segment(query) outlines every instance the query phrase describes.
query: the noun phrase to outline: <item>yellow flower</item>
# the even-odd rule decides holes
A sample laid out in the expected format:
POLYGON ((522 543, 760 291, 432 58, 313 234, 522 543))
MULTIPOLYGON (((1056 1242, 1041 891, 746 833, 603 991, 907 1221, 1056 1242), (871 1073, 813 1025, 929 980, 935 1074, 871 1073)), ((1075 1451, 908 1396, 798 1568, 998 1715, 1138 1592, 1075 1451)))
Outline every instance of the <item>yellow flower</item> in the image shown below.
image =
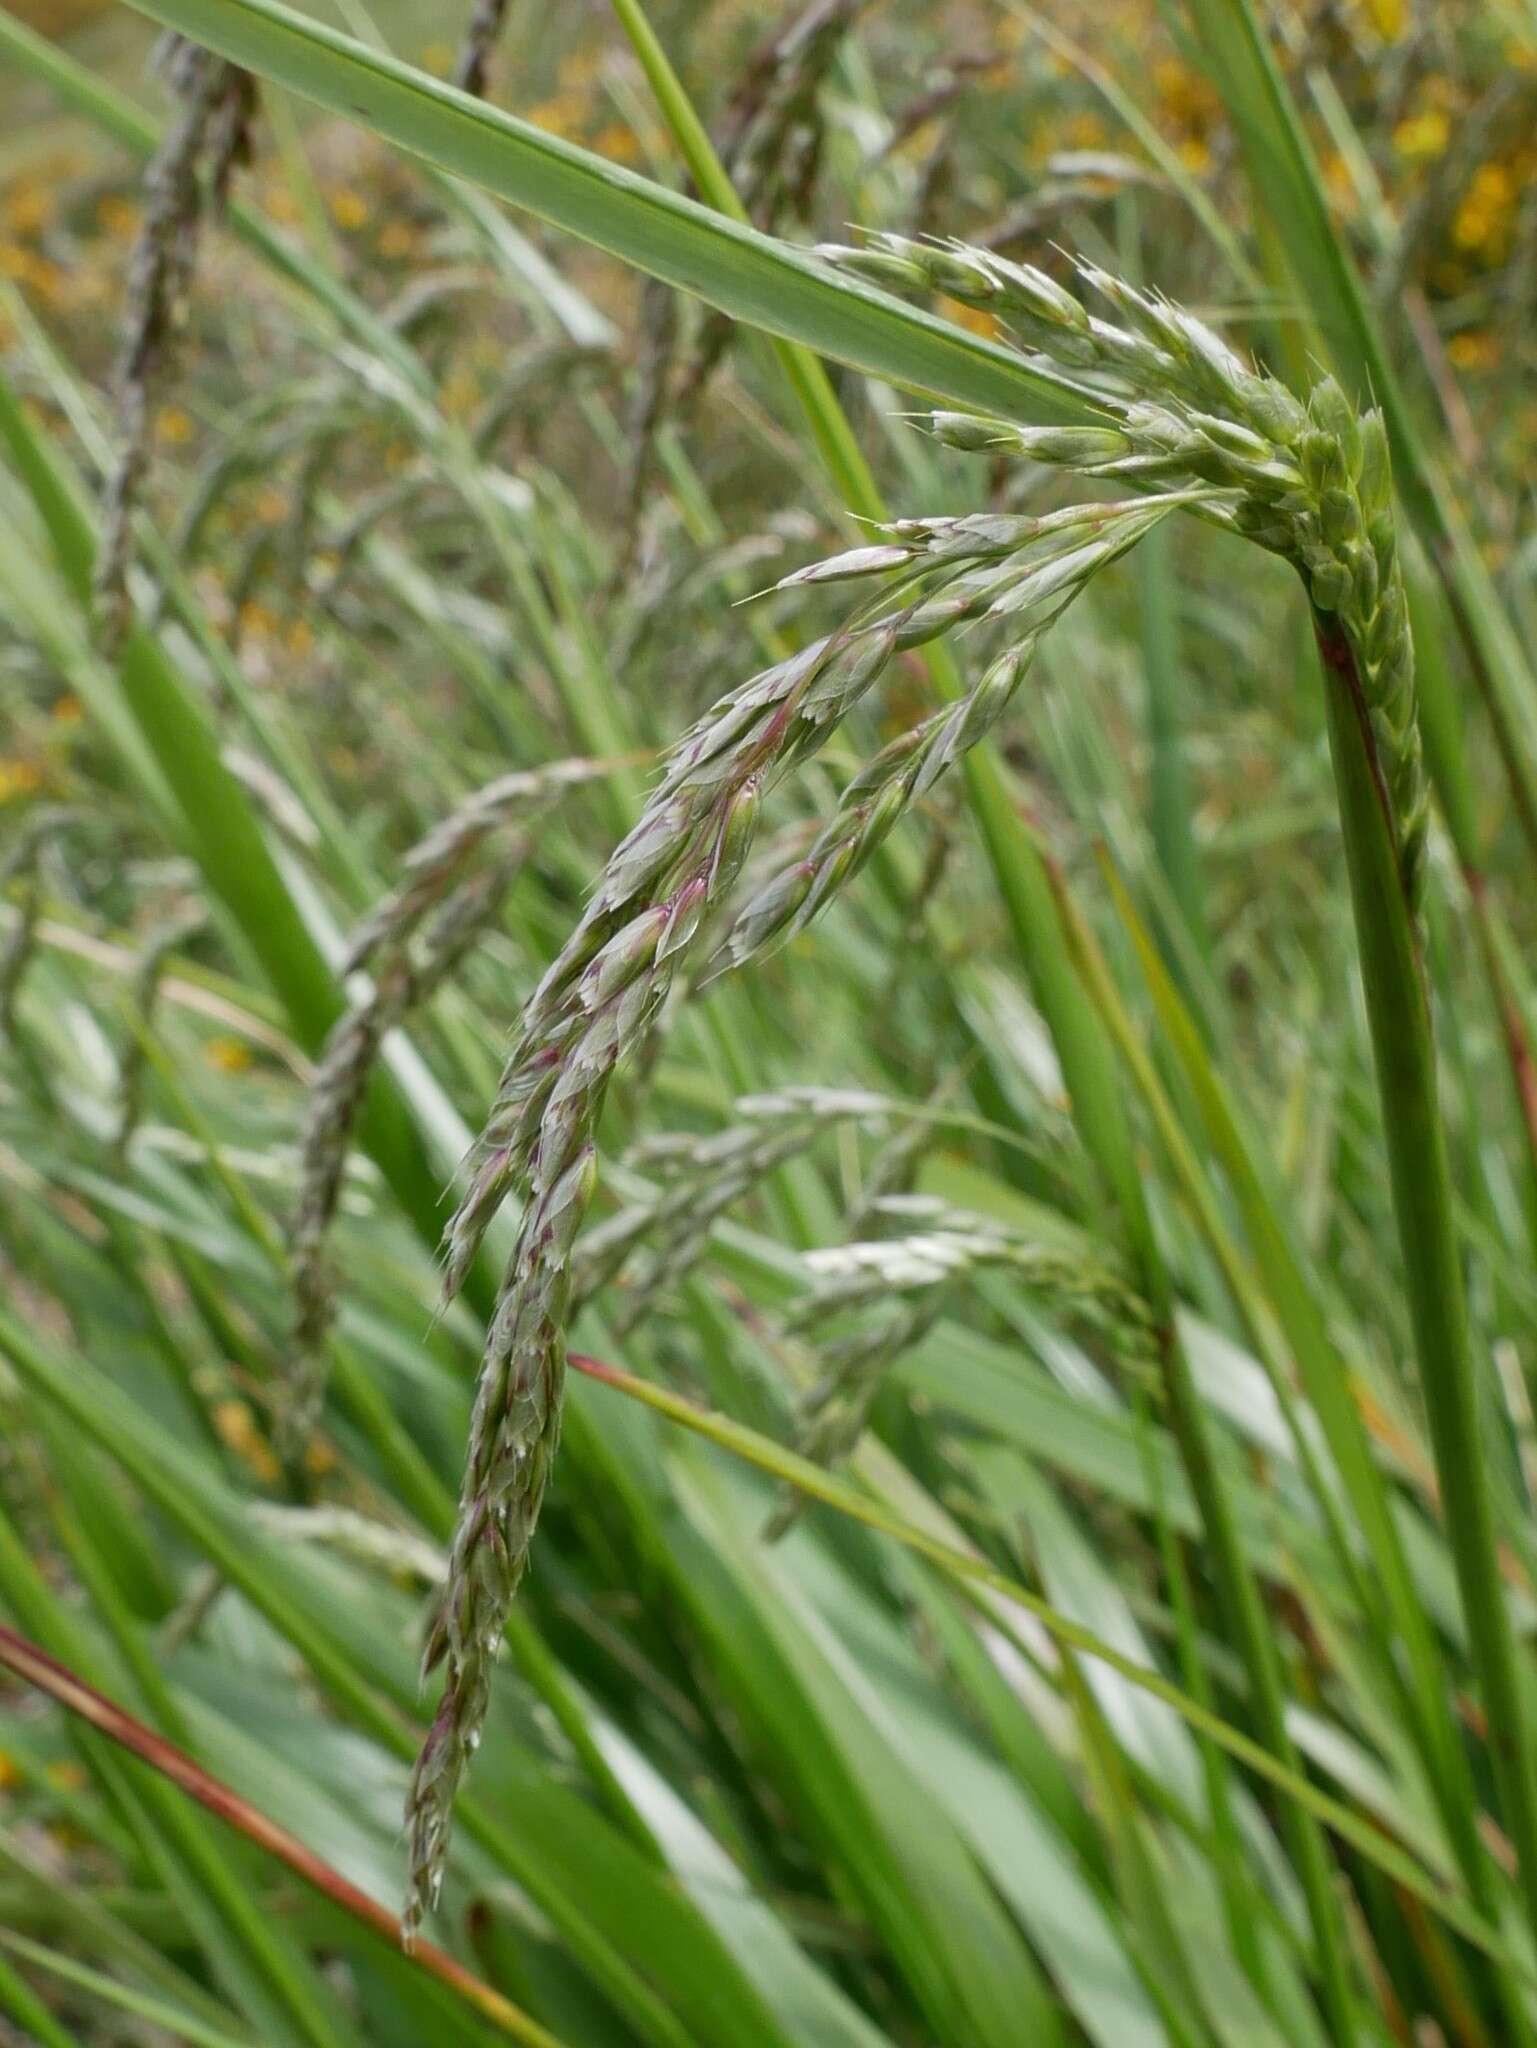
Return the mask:
POLYGON ((32 795, 41 786, 42 778, 40 770, 31 762, 17 758, 7 759, 0 756, 0 804, 21 796, 32 795))
POLYGON ((1325 185, 1336 210, 1347 217, 1355 212, 1358 201, 1357 189, 1348 164, 1339 151, 1331 151, 1321 165, 1325 185))
POLYGON ((562 57, 557 68, 558 83, 565 92, 577 93, 591 85, 596 77, 604 59, 604 52, 601 43, 595 43, 570 52, 562 57))
POLYGON ((327 1440, 316 1436, 307 1446, 304 1455, 305 1468, 313 1477, 323 1477, 335 1470, 339 1462, 335 1447, 327 1440))
POLYGON ((1365 10, 1373 26, 1384 40, 1395 40, 1403 33, 1407 19, 1407 8, 1404 0, 1365 0, 1365 10))
POLYGON ((285 645, 291 653, 302 656, 310 651, 314 643, 314 632, 308 621, 302 618, 296 618, 289 623, 284 634, 285 645))
POLYGON ((64 279, 63 273, 58 265, 19 243, 7 241, 0 244, 0 270, 17 282, 26 286, 46 305, 54 306, 60 298, 64 279))
POLYGON ((6 1752, 0 1749, 0 1794, 12 1789, 22 1781, 22 1773, 11 1756, 6 1752))
POLYGON ((343 187, 329 195, 329 206, 333 218, 343 231, 356 231, 364 225, 368 218, 368 206, 362 195, 350 187, 343 187))
POLYGON ((1447 113, 1437 108, 1424 110, 1407 117, 1396 126, 1393 135, 1394 147, 1399 156, 1410 162, 1430 161, 1443 154, 1450 140, 1450 125, 1447 113))
POLYGON ((193 432, 193 423, 188 413, 180 406, 170 405, 161 409, 156 418, 155 429, 157 439, 168 445, 183 445, 191 439, 193 432))
POLYGON ((1183 139, 1177 146, 1177 153, 1184 166, 1194 174, 1201 175, 1207 172, 1211 165, 1211 152, 1208 144, 1202 137, 1190 136, 1183 139))
POLYGON ((1501 351, 1498 338, 1484 330, 1468 330, 1454 336, 1448 344, 1447 354, 1454 366, 1461 370, 1473 372, 1489 371, 1498 367, 1501 351))
POLYGON ((414 230, 408 223, 398 220, 392 220, 383 227, 377 239, 376 248, 379 255, 388 259, 400 259, 408 257, 414 252, 416 238, 414 230))
POLYGON ((569 139, 577 135, 586 108, 582 96, 569 92, 560 92, 529 110, 527 118, 531 123, 563 138, 569 139))
POLYGON ((236 1074, 248 1071, 254 1062, 250 1047, 242 1040, 227 1036, 214 1036, 207 1041, 204 1048, 204 1057, 210 1065, 222 1072, 236 1074))
POLYGON ((20 182, 5 196, 4 217, 7 227, 15 234, 37 236, 50 225, 55 216, 56 205, 53 193, 45 186, 28 178, 20 182))
POLYGON ((1514 181, 1510 170, 1502 163, 1492 162, 1480 167, 1473 180, 1471 190, 1484 203, 1496 208, 1507 208, 1515 198, 1514 181))
POLYGON ((1084 111, 1075 115, 1064 125, 1060 140, 1066 150, 1090 151, 1104 147, 1110 138, 1104 123, 1096 113, 1084 111))
POLYGON ((102 196, 97 203, 96 214, 97 224, 105 235, 114 240, 128 240, 137 233, 141 218, 141 210, 137 202, 122 194, 110 193, 102 196))
POLYGON ((1203 74, 1176 58, 1166 57, 1157 63, 1153 71, 1153 86, 1169 118, 1185 132, 1205 133, 1218 109, 1214 89, 1203 74))
POLYGON ((244 1402, 235 1397, 214 1403, 210 1416, 216 1431, 225 1446, 262 1481, 273 1484, 280 1476, 281 1469, 271 1449, 258 1430, 250 1410, 244 1402))
POLYGON ((271 219, 283 224, 293 223, 299 218, 298 204, 288 187, 276 179, 266 184, 262 190, 261 201, 264 210, 271 219))
POLYGON ((83 707, 78 697, 72 692, 66 692, 57 699, 51 708, 51 716, 55 722, 65 725, 77 725, 83 720, 83 707))
POLYGON ((624 163, 637 163, 641 157, 640 145, 632 129, 623 122, 607 124, 593 137, 593 147, 596 152, 612 160, 624 163))
POLYGON ((1515 198, 1515 185, 1510 171, 1502 164, 1492 163, 1480 167, 1459 206, 1452 225, 1452 239, 1458 247, 1478 254, 1491 261, 1498 261, 1505 253, 1512 229, 1515 198))
POLYGON ((451 45, 442 41, 433 41, 425 45, 420 54, 419 62, 421 68, 436 77, 443 78, 449 75, 454 65, 455 53, 451 45))

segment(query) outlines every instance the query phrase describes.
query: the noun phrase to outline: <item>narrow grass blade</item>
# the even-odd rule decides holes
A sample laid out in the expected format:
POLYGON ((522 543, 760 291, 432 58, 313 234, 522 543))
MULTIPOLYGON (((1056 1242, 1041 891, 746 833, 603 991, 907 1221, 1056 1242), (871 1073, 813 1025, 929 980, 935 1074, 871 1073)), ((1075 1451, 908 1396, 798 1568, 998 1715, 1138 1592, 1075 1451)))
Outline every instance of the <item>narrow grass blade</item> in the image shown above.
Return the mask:
POLYGON ((572 1353, 572 1367, 704 1437, 814 1499, 906 1546, 958 1580, 970 1582, 1033 1615, 1066 1647, 1098 1661, 1174 1711, 1194 1729, 1287 1794, 1288 1799, 1326 1825, 1371 1862, 1383 1868, 1474 1944, 1537 1985, 1537 1971, 1528 1970, 1506 1950, 1500 1936, 1457 1894, 1448 1894, 1395 1849, 1384 1835, 1284 1765, 1260 1745, 1188 1697, 1166 1679, 1129 1658, 979 1558, 901 1520, 876 1499, 741 1424, 613 1364, 572 1353))
POLYGON ((0 1943, 24 1961, 128 2015, 163 2030, 194 2048, 253 2048, 250 2035, 235 2036, 154 1995, 143 1993, 40 1943, 14 1932, 0 1932, 0 1943))

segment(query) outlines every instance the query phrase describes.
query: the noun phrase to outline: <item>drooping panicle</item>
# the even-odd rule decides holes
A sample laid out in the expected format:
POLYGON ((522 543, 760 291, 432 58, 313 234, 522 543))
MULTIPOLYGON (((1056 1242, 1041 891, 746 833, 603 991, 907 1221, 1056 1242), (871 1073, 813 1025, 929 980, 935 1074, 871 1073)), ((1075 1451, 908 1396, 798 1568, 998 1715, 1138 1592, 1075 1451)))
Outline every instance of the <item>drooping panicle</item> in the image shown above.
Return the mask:
MULTIPOLYGON (((1125 1274, 1098 1246, 1067 1231, 1059 1239, 1039 1239, 919 1194, 884 1194, 866 1204, 862 1220, 884 1232, 810 1252, 805 1259, 814 1283, 785 1319, 788 1332, 817 1336, 818 1375, 800 1405, 799 1451, 816 1462, 830 1465, 848 1457, 858 1442, 888 1368, 921 1340, 976 1274, 1001 1266, 1041 1302, 1125 1353, 1152 1357, 1155 1319, 1125 1274), (861 1318, 852 1329, 839 1327, 849 1317, 861 1318)), ((805 1500, 798 1494, 783 1501, 767 1527, 771 1540, 783 1535, 796 1519, 805 1500)))
POLYGON ((154 390, 176 331, 184 322, 203 218, 222 209, 235 166, 248 156, 256 87, 249 73, 174 33, 162 39, 156 60, 178 100, 178 111, 146 173, 143 223, 131 258, 124 337, 116 372, 119 447, 103 498, 101 539, 95 574, 97 610, 103 638, 110 650, 128 627, 132 518, 148 458, 150 416, 154 390))
POLYGON ((453 1795, 484 1722, 492 1661, 527 1559, 559 1433, 573 1244, 594 1185, 596 1127, 613 1073, 639 1045, 747 859, 766 789, 823 745, 905 646, 922 644, 962 618, 999 623, 1010 644, 960 700, 929 718, 857 776, 809 854, 753 892, 715 965, 736 967, 790 928, 801 929, 847 883, 908 808, 998 720, 1026 671, 1038 636, 1093 576, 1189 494, 1067 510, 1040 520, 907 521, 838 575, 896 577, 841 629, 762 671, 724 697, 678 741, 642 814, 610 859, 577 926, 526 1003, 515 1045, 468 1168, 465 1192, 446 1233, 445 1290, 460 1286, 501 1203, 518 1187, 526 1203, 485 1346, 447 1586, 429 1638, 428 1666, 445 1665, 444 1695, 408 1799, 414 1871, 406 1919, 413 1930, 437 1893, 453 1795))
POLYGON ((295 1303, 279 1441, 290 1454, 302 1449, 317 1419, 324 1391, 325 1346, 335 1314, 336 1290, 326 1247, 340 1198, 350 1139, 384 1038, 452 974, 490 921, 525 856, 533 823, 559 797, 613 772, 614 763, 572 758, 505 775, 475 791, 421 838, 404 856, 399 878, 355 929, 341 964, 345 974, 368 968, 372 984, 353 1001, 328 1034, 311 1088, 300 1146, 299 1194, 290 1236, 290 1281, 295 1303), (477 857, 487 864, 464 878, 477 857))
POLYGON ((521 1181, 526 1204, 486 1340, 447 1585, 430 1636, 427 1662, 445 1665, 444 1695, 407 1796, 413 1879, 403 1924, 410 1936, 437 1893, 455 1789, 485 1721, 490 1671, 510 1603, 522 1578, 559 1436, 573 1245, 595 1183, 594 1131, 613 1073, 643 1038, 750 844, 762 779, 780 771, 876 679, 862 638, 836 635, 763 672, 684 737, 637 824, 614 853, 580 924, 528 1000, 521 1031, 470 1167, 468 1188, 448 1231, 447 1287, 460 1284, 505 1193, 521 1181), (812 715, 805 702, 814 681, 828 690, 826 715, 812 715))

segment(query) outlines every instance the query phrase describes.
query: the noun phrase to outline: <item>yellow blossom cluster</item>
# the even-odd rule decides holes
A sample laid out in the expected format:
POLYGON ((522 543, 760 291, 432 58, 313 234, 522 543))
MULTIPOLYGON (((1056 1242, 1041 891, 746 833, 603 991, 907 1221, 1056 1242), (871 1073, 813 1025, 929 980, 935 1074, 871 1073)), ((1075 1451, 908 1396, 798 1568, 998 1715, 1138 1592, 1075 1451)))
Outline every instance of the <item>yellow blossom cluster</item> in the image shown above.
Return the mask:
POLYGON ((1398 157, 1409 164, 1431 162, 1443 155, 1451 139, 1451 119, 1445 108, 1438 106, 1427 106, 1409 115, 1398 123, 1393 132, 1393 145, 1398 157))
POLYGON ((1468 329, 1452 337, 1447 346, 1448 358, 1456 368, 1466 373, 1481 374, 1496 370, 1503 358, 1498 337, 1485 330, 1468 329))
POLYGON ((1456 246, 1490 264, 1498 264, 1508 253, 1513 232, 1519 187, 1513 166, 1500 162, 1491 162, 1478 167, 1458 207, 1452 226, 1452 239, 1456 246))
MULTIPOLYGON (((1394 194, 1402 205, 1417 191, 1428 192, 1437 203, 1437 216, 1445 225, 1423 257, 1425 278, 1433 291, 1444 298, 1460 294, 1479 275, 1502 267, 1514 254, 1524 196, 1537 184, 1537 144, 1529 121, 1488 137, 1483 161, 1471 164, 1454 147, 1465 125, 1477 112, 1479 88, 1435 71, 1421 80, 1408 109, 1400 115, 1390 133, 1394 194)), ((1506 52, 1511 68, 1521 68, 1513 51, 1506 52)))
POLYGON ((1409 14, 1407 0, 1358 0, 1358 10, 1383 41, 1395 41, 1402 36, 1408 26, 1409 14))
POLYGON ((0 806, 36 794, 43 784, 42 770, 36 763, 24 757, 0 757, 0 806))
POLYGON ((1167 127, 1172 129, 1177 148, 1188 169, 1198 173, 1206 171, 1211 162, 1211 136, 1222 117, 1222 104, 1208 78, 1178 57, 1170 56, 1159 61, 1154 68, 1152 82, 1167 127))

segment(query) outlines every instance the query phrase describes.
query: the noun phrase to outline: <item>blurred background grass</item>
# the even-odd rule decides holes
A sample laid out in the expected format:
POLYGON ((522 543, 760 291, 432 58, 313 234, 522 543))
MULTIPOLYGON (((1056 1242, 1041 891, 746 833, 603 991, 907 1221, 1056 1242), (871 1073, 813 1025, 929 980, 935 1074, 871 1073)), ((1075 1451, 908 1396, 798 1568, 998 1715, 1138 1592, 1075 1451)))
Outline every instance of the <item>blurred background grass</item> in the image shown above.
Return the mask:
MULTIPOLYGON (((430 1221, 504 1049, 661 748, 734 683, 838 615, 827 596, 736 600, 835 548, 850 526, 764 356, 616 265, 274 92, 236 195, 292 265, 262 261, 259 234, 206 235, 175 370, 155 393, 140 597, 227 776, 210 825, 248 823, 322 953, 396 878, 406 849, 478 785, 576 751, 624 765, 539 826, 500 917, 397 1041, 389 1067, 417 1135, 416 1221, 430 1221)), ((827 1511, 761 1541, 779 1496, 712 1448, 582 1384, 435 1933, 565 2042, 1304 2044, 1328 2038, 1282 1794, 1094 1659, 827 1511)), ((9 877, 6 939, 33 921, 0 1085, 0 1599, 9 1617, 385 1901, 399 1896, 402 1763, 414 1746, 422 1598, 440 1564, 480 1334, 469 1309, 432 1324, 436 1271, 418 1228, 360 1144, 333 1235, 342 1316, 322 1427, 296 1466, 276 1428, 291 1339, 285 1239, 319 1029, 286 1001, 135 736, 143 675, 108 663, 15 455, 2 488, 0 851, 48 804, 69 813, 27 871, 9 877), (145 982, 156 933, 189 905, 215 906, 145 982)), ((1000 743, 1006 804, 1037 826, 1103 946, 1196 1180, 1132 1088, 1137 1155, 1313 1785, 1368 1825, 1332 1867, 1362 2041, 1498 2043, 1529 2038, 1533 1955, 1522 1925, 1443 1529, 1384 1170, 1309 628, 1289 578, 1235 544, 1170 527, 1070 614, 1000 743), (1470 1865, 1404 1695, 1401 1645, 1295 1371, 1309 1314, 1358 1419, 1427 1617, 1481 1844, 1470 1865), (1296 1270, 1280 1273, 1201 1094, 1213 1074, 1296 1270), (1100 862, 1107 854, 1195 1023, 1149 971, 1100 862), (1488 1923, 1451 1934, 1374 1843, 1488 1923)), ((793 1316, 815 1283, 805 1253, 883 1228, 871 1192, 918 1191, 1086 1259, 1120 1255, 1003 902, 960 794, 942 785, 827 920, 739 985, 681 1003, 604 1118, 605 1220, 681 1189, 706 1241, 679 1248, 657 1225, 586 1310, 579 1335, 778 1442, 847 1326, 793 1316), (720 1194, 698 1149, 756 1129, 742 1097, 806 1083, 865 1090, 720 1194)), ((794 241, 844 237, 848 222, 992 239, 1060 273, 1065 247, 1156 282, 1302 383, 1327 346, 1247 179, 1198 11, 1134 1, 1084 12, 904 3, 857 9, 761 197, 794 241)), ((1371 0, 1261 10, 1416 426, 1450 478, 1517 642, 1537 645, 1532 495, 1537 32, 1516 0, 1452 8, 1371 0)), ((484 2020, 19 1685, 0 1696, 0 2010, 83 2043, 478 2041, 484 2020)), ((933 1325, 894 1342, 851 1476, 889 1510, 966 1546, 1247 1728, 1252 1714, 1160 1391, 1130 1350, 1003 1271, 948 1292, 933 1325)), ((1433 843, 1429 962, 1508 1602, 1530 1682, 1537 1219, 1510 1056, 1529 1028, 1537 891, 1503 755, 1462 640, 1432 596, 1424 657, 1441 660, 1466 733, 1468 816, 1433 843)), ((110 455, 112 361, 141 213, 142 163, 0 52, 0 340, 25 431, 91 503, 110 455)), ((677 187, 675 142, 607 8, 514 6, 492 96, 553 134, 677 187)), ((836 387, 898 513, 1055 502, 1061 482, 937 449, 900 417, 913 401, 840 371, 836 387)), ((718 135, 771 23, 757 4, 660 7, 654 25, 718 135)), ((769 819, 770 852, 795 852, 872 749, 930 706, 917 663, 796 783, 769 819)), ((21 7, 71 61, 157 120, 149 24, 128 8, 21 7)), ((464 11, 339 5, 325 17, 442 77, 464 11)))

